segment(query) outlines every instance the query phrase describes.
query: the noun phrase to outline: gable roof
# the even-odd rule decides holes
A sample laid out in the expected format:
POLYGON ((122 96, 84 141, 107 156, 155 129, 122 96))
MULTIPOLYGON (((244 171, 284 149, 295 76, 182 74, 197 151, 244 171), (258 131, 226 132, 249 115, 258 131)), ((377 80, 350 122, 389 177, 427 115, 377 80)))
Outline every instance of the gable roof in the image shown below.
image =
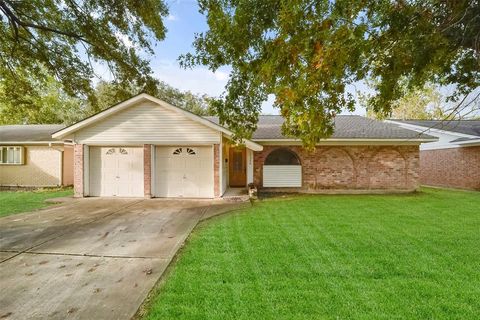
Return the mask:
MULTIPOLYGON (((144 93, 142 93, 124 101, 119 103, 111 107, 89 117, 74 124, 53 133, 52 137, 56 139, 62 139, 79 130, 128 108, 142 101, 150 101, 159 105, 169 110, 179 113, 192 120, 202 124, 212 129, 224 133, 227 137, 231 137, 234 134, 229 130, 202 117, 181 108, 171 105, 164 101, 144 93)), ((252 141, 245 139, 243 142, 247 147, 255 151, 259 151, 264 150, 262 146, 252 141)))
POLYGON ((480 137, 480 120, 401 120, 391 119, 391 121, 429 128, 434 129, 446 131, 480 137))
MULTIPOLYGON (((365 117, 354 115, 339 115, 335 117, 335 127, 334 134, 326 140, 401 140, 430 141, 436 141, 436 138, 426 134, 422 134, 415 131, 402 128, 395 124, 371 119, 365 117)), ((257 129, 254 133, 252 139, 254 141, 283 140, 291 140, 292 138, 284 136, 281 129, 284 120, 282 116, 278 115, 260 115, 257 129)), ((218 117, 205 117, 211 121, 218 123, 218 117)))
POLYGON ((0 126, 0 143, 25 143, 29 142, 34 143, 41 143, 58 142, 58 140, 52 138, 52 133, 61 129, 66 126, 59 124, 51 124, 43 125, 36 124, 34 125, 8 125, 0 126))

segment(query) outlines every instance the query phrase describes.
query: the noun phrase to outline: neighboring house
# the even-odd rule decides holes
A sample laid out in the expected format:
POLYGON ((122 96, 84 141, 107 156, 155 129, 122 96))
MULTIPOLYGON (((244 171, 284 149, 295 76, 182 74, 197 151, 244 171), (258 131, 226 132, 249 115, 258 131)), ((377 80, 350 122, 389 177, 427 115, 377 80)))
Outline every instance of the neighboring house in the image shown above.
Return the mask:
POLYGON ((425 185, 450 187, 480 190, 480 120, 452 120, 448 121, 432 120, 390 120, 390 122, 395 123, 404 128, 427 134, 438 138, 438 142, 420 145, 420 182, 425 185))
POLYGON ((73 146, 52 138, 52 133, 64 127, 63 125, 5 125, 0 127, 0 189, 6 189, 22 187, 26 188, 64 186, 73 185, 73 146))
POLYGON ((221 197, 229 188, 238 187, 244 188, 251 182, 259 187, 308 192, 373 192, 414 191, 419 185, 419 144, 425 142, 437 141, 433 137, 386 123, 357 116, 337 116, 335 135, 321 142, 314 153, 305 151, 298 140, 285 137, 281 134, 282 117, 278 116, 261 116, 258 128, 252 139, 243 141, 243 146, 237 148, 232 142, 232 132, 218 124, 215 118, 201 117, 145 94, 141 94, 53 134, 56 139, 71 139, 74 144, 74 187, 76 196, 172 197, 209 198, 221 197))

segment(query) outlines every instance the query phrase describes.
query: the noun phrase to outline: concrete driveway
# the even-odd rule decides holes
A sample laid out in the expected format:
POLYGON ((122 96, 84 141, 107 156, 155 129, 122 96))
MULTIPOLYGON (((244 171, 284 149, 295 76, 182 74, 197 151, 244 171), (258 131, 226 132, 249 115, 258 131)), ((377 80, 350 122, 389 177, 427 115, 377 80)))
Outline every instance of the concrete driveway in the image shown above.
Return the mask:
POLYGON ((203 201, 116 199, 77 199, 64 205, 30 213, 13 215, 0 219, 0 319, 128 319, 132 317, 186 238, 198 222, 205 217, 230 210, 232 205, 219 201, 203 201))

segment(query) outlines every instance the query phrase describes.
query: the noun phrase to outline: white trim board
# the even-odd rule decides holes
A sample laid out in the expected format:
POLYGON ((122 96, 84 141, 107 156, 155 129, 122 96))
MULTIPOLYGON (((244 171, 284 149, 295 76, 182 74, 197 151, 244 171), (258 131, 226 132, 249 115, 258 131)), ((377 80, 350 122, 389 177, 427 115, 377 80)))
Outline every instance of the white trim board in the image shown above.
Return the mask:
POLYGON ((405 123, 393 120, 385 120, 385 122, 393 123, 398 125, 407 127, 411 129, 415 129, 424 131, 425 133, 430 132, 437 132, 439 133, 453 135, 461 137, 474 138, 480 138, 479 136, 472 135, 461 133, 460 133, 453 131, 444 130, 432 127, 415 125, 407 123, 405 123))
MULTIPOLYGON (((319 142, 316 146, 341 145, 418 145, 422 143, 431 142, 435 142, 439 140, 435 138, 436 139, 326 139, 319 142)), ((302 145, 301 141, 297 139, 254 139, 254 141, 262 144, 263 145, 302 145)))

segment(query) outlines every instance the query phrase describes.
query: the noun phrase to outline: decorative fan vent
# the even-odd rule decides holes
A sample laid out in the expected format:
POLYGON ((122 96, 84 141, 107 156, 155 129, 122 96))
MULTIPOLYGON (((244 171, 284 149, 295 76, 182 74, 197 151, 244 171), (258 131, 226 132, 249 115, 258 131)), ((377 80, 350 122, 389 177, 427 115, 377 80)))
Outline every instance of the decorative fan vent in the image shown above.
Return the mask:
POLYGON ((197 153, 193 150, 195 149, 189 148, 186 149, 187 154, 191 155, 195 155, 197 153))
POLYGON ((182 154, 183 150, 182 148, 177 148, 173 153, 173 155, 178 155, 182 154))
POLYGON ((111 148, 107 150, 106 155, 110 155, 115 153, 115 148, 111 148))
POLYGON ((128 153, 126 149, 120 148, 120 154, 127 155, 128 153))

